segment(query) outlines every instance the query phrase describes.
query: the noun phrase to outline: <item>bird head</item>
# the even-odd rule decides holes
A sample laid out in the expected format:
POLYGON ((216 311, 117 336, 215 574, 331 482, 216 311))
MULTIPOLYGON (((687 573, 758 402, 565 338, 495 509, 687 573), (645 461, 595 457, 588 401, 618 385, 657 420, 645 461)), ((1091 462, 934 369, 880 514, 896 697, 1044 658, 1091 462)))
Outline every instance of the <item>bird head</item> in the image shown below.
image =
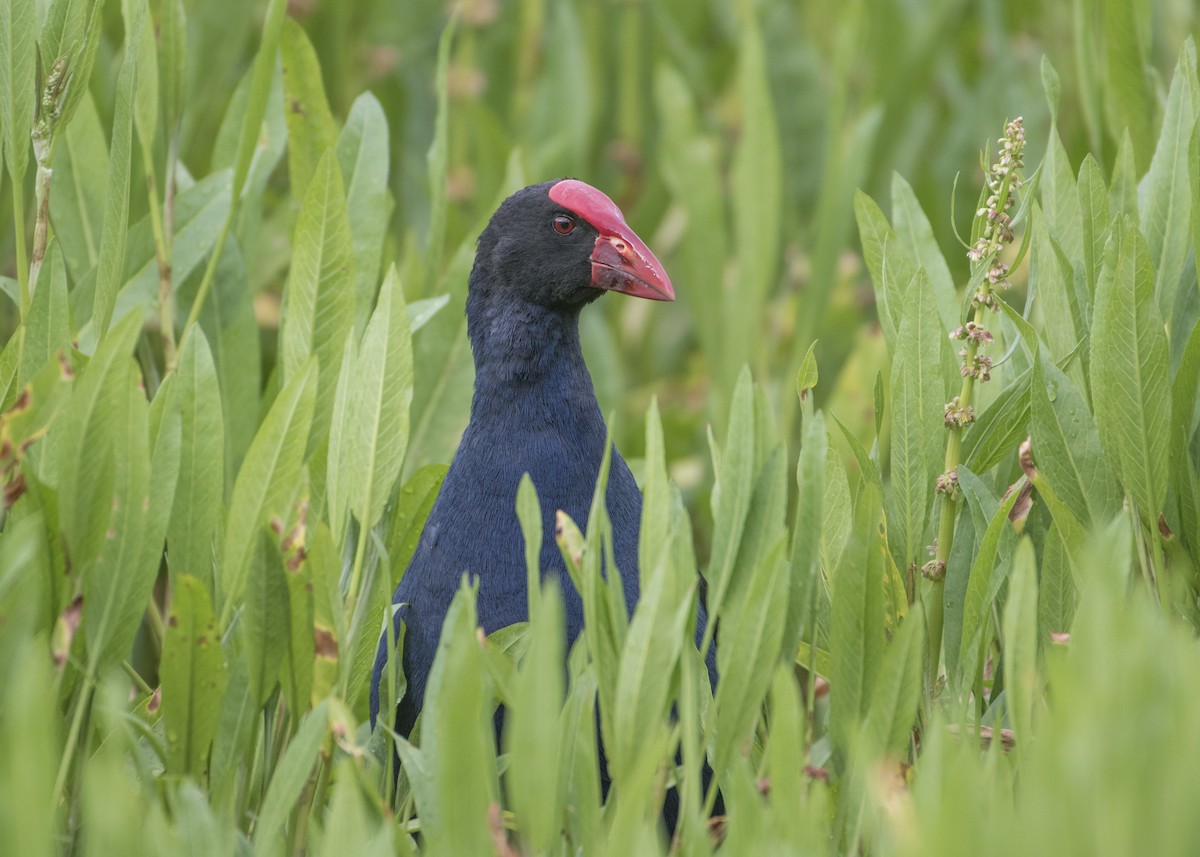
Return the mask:
POLYGON ((532 303, 552 307, 578 306, 591 302, 607 290, 654 300, 674 301, 674 291, 665 270, 647 246, 627 224, 621 211, 604 193, 577 179, 562 179, 525 187, 504 200, 480 238, 477 262, 485 262, 493 288, 516 294, 532 303))

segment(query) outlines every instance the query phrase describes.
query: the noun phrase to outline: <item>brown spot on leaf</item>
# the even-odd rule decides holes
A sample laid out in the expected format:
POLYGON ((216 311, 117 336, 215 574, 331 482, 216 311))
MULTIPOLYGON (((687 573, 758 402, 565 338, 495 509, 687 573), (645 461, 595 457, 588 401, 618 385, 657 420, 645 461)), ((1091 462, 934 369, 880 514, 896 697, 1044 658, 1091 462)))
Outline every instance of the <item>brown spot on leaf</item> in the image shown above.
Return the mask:
POLYGON ((12 507, 16 502, 26 491, 26 485, 25 478, 23 473, 18 472, 14 478, 4 486, 4 503, 6 508, 12 507))
POLYGON ((1160 513, 1158 517, 1158 527, 1160 534, 1164 540, 1171 540, 1173 537, 1173 533, 1163 515, 1160 513))
POLYGON ((31 393, 30 388, 27 384, 21 391, 10 409, 10 413, 18 413, 22 411, 27 410, 30 405, 31 399, 31 393))
POLYGON ((1049 636, 1052 644, 1057 645, 1065 645, 1069 644, 1071 636, 1070 632, 1050 632, 1049 636))
POLYGON ((829 772, 826 768, 807 764, 804 769, 805 776, 812 780, 819 781, 825 783, 829 783, 829 772))
POLYGON ((161 704, 161 686, 155 688, 147 704, 147 712, 152 714, 157 712, 161 704))
POLYGON ((177 614, 171 613, 168 618, 168 626, 173 628, 178 626, 178 618, 177 614))
POLYGON ((331 630, 318 625, 314 627, 313 639, 314 645, 314 653, 316 657, 331 660, 337 660, 339 649, 338 644, 331 630))

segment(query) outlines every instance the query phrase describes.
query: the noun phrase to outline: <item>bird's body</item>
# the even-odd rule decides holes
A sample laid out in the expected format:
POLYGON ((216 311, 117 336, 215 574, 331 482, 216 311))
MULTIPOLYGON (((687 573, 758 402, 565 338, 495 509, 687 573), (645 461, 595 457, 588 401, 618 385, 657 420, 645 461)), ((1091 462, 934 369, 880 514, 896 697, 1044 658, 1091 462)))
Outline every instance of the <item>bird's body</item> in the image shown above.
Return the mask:
MULTIPOLYGON (((557 509, 584 527, 605 448, 607 431, 580 348, 578 321, 580 310, 608 289, 655 299, 673 299, 673 291, 659 263, 627 226, 616 207, 603 194, 578 181, 564 180, 526 188, 504 201, 480 239, 467 300, 468 329, 477 370, 470 420, 409 565, 395 593, 397 630, 402 619, 407 629, 402 648, 407 687, 397 709, 396 731, 408 735, 418 714, 446 612, 465 572, 478 578, 478 620, 487 634, 527 619, 527 579, 523 538, 514 507, 522 474, 529 473, 538 493, 545 532, 540 560, 543 577, 559 576, 569 641, 578 636, 584 622, 581 601, 567 577, 552 533, 557 509)), ((624 460, 614 448, 606 496, 613 529, 614 554, 607 570, 618 569, 630 611, 638 599, 637 550, 642 496, 624 460)), ((386 663, 386 640, 381 640, 372 683, 371 712, 373 723, 379 707, 379 686, 386 663)))

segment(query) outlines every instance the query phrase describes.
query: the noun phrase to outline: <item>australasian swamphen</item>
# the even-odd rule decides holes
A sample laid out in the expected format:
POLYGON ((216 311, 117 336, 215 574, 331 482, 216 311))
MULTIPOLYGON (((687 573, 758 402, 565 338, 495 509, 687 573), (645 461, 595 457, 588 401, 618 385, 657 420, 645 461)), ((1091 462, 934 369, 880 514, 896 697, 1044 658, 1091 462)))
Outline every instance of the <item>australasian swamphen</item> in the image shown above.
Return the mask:
MULTIPOLYGON (((470 420, 407 569, 394 594, 396 634, 405 623, 402 659, 408 688, 397 706, 396 730, 407 737, 419 713, 445 616, 464 572, 478 577, 478 620, 487 633, 528 619, 524 543, 514 505, 519 481, 527 471, 536 487, 546 530, 540 560, 543 577, 558 576, 564 603, 568 645, 584 625, 582 604, 565 571, 553 534, 556 510, 562 510, 584 528, 605 445, 606 428, 580 347, 579 312, 608 290, 653 300, 674 300, 674 291, 662 266, 605 194, 581 181, 568 179, 527 186, 501 203, 479 239, 465 306, 476 374, 470 420)), ((638 600, 638 539, 642 504, 639 489, 625 461, 614 448, 606 497, 613 530, 614 559, 630 612, 638 600)), ((371 687, 371 723, 375 723, 387 655, 386 634, 380 642, 371 687)), ((700 606, 697 639, 703 634, 706 617, 700 606)), ((709 650, 709 673, 714 675, 715 658, 709 650)))

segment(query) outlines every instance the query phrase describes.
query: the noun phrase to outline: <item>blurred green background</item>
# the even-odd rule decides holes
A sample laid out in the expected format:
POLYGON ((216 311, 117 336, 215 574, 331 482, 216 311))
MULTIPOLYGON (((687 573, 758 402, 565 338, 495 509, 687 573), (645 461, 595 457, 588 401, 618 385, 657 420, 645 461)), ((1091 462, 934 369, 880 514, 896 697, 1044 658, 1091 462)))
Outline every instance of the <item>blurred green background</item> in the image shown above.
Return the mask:
MULTIPOLYGON (((585 344, 603 410, 615 414, 619 445, 636 461, 641 443, 641 416, 652 394, 661 398, 672 474, 694 503, 707 479, 706 425, 721 422, 739 365, 749 362, 788 433, 795 423, 792 384, 799 358, 818 337, 818 402, 869 443, 874 376, 887 363, 869 279, 860 258, 851 200, 859 187, 886 206, 895 172, 911 183, 960 285, 968 270, 953 229, 968 230, 980 182, 979 151, 1013 115, 1025 116, 1031 166, 1040 162, 1051 123, 1041 68, 1043 56, 1057 69, 1062 91, 1057 127, 1073 165, 1092 150, 1107 172, 1115 153, 1116 129, 1130 127, 1139 175, 1149 164, 1165 94, 1163 80, 1200 18, 1192 0, 1035 2, 855 0, 839 4, 697 0, 392 2, 293 0, 287 13, 304 27, 315 48, 334 124, 342 126, 356 97, 369 89, 387 115, 392 206, 382 263, 399 262, 409 300, 449 292, 452 302, 417 339, 416 427, 407 472, 428 461, 448 461, 469 406, 470 356, 462 346, 461 289, 474 237, 502 194, 509 164, 528 182, 569 174, 608 191, 668 268, 680 298, 670 306, 611 298, 584 316, 585 344), (430 157, 438 123, 438 43, 452 17, 456 22, 448 55, 445 163, 430 157), (445 202, 444 242, 430 241, 431 216, 445 202), (1102 98, 1111 80, 1120 90, 1102 98)), ((186 1, 189 45, 180 160, 193 176, 205 176, 224 163, 219 149, 241 121, 236 101, 258 45, 265 3, 242 0, 186 1)), ((248 264, 265 359, 260 381, 267 389, 296 201, 288 196, 286 158, 271 173, 255 229, 238 226, 248 264)), ((102 128, 110 128, 123 35, 119 4, 109 3, 91 88, 102 128)), ((9 188, 0 202, 1 269, 14 272, 9 188)), ((144 217, 147 199, 135 170, 130 219, 144 217)), ((72 152, 63 150, 54 165, 86 188, 89 177, 71 169, 72 152)), ((6 327, 15 327, 15 307, 4 306, 6 327)), ((90 178, 102 201, 105 176, 90 178)), ((88 269, 67 263, 74 280, 88 269)))

